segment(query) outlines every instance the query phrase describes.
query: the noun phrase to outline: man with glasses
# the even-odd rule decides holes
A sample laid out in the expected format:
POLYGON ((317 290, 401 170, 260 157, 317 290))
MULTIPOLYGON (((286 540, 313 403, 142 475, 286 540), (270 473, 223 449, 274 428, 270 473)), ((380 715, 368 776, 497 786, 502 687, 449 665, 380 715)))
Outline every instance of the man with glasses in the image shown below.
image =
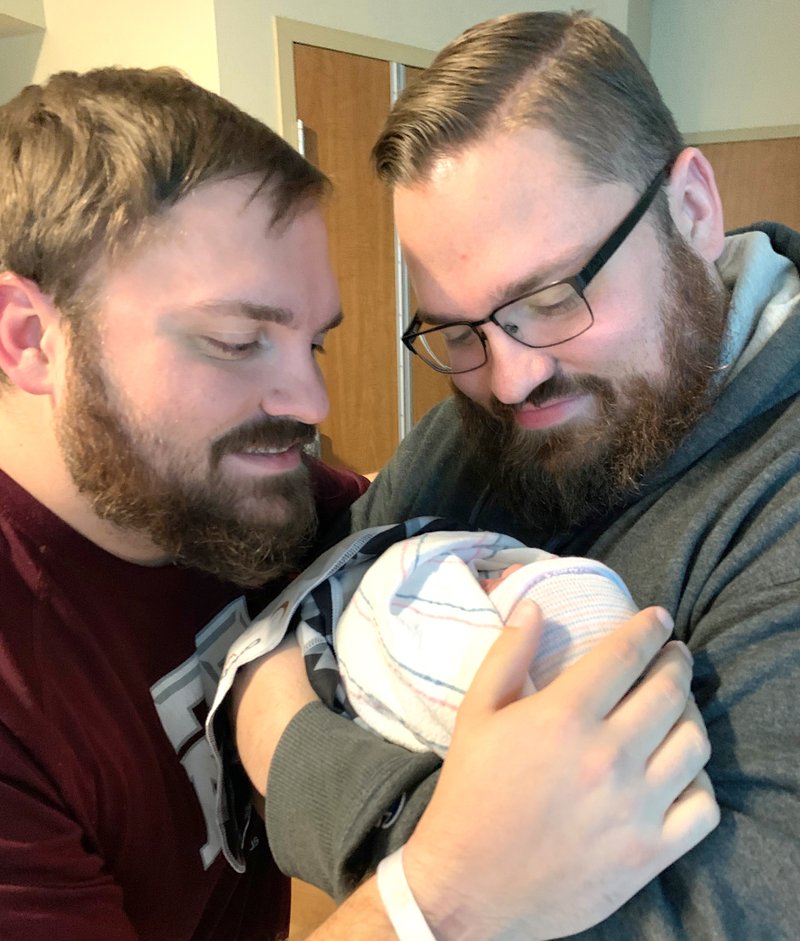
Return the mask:
MULTIPOLYGON (((713 743, 708 769, 723 813, 720 826, 586 938, 795 938, 800 936, 800 776, 797 763, 800 667, 798 563, 800 559, 800 402, 800 237, 773 223, 726 237, 713 170, 701 152, 685 145, 651 78, 629 41, 610 26, 583 15, 526 13, 482 23, 455 40, 399 99, 373 152, 379 175, 393 190, 396 222, 419 306, 403 340, 429 366, 452 377, 454 397, 430 411, 351 513, 353 529, 435 513, 558 553, 593 556, 620 573, 638 604, 662 604, 675 616, 675 633, 694 653, 694 693, 713 743)), ((325 809, 295 798, 293 848, 278 826, 271 835, 280 864, 310 870, 307 847, 326 823, 325 809)), ((293 721, 278 744, 266 807, 277 817, 286 784, 286 756, 297 748, 302 721, 293 721)), ((408 790, 386 825, 381 845, 393 849, 412 831, 424 785, 408 790)), ((413 855, 407 878, 424 913, 435 881, 413 855)), ((324 765, 327 778, 350 781, 344 762, 324 765)), ((359 826, 357 813, 336 823, 343 832, 359 826)), ((500 873, 509 880, 520 865, 517 856, 500 873)), ((537 791, 532 781, 521 776, 517 786, 537 791)), ((532 927, 526 937, 553 937, 532 927)), ((314 794, 314 774, 303 780, 314 794)), ((466 896, 483 884, 465 884, 466 896)))

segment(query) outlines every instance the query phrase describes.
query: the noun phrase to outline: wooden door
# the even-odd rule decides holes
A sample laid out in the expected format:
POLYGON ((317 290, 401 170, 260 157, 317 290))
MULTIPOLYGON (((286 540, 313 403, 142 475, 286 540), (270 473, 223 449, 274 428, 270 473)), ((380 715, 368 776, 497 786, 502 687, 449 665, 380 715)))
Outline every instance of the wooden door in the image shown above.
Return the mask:
POLYGON ((770 220, 784 223, 796 229, 800 229, 800 136, 780 139, 739 141, 698 145, 713 165, 722 200, 726 230, 762 220, 770 220))
POLYGON ((363 472, 376 471, 386 462, 398 443, 398 431, 393 226, 390 195, 376 179, 370 164, 370 151, 390 107, 389 62, 296 43, 294 51, 297 116, 303 121, 306 155, 331 178, 335 190, 325 208, 331 242, 332 262, 340 286, 345 323, 330 335, 322 364, 331 399, 331 415, 320 427, 323 459, 363 472))
POLYGON ((313 931, 331 915, 335 909, 335 903, 328 895, 317 888, 300 880, 292 879, 291 917, 288 941, 305 941, 313 931))
MULTIPOLYGON (((330 336, 322 365, 331 400, 331 415, 320 427, 322 457, 330 463, 367 473, 381 469, 399 444, 397 345, 394 236, 391 194, 375 177, 369 155, 390 108, 390 65, 387 61, 294 42, 294 67, 297 113, 304 126, 305 155, 331 178, 335 190, 325 209, 331 243, 332 263, 340 285, 345 323, 330 336)), ((426 368, 412 365, 412 419, 417 420, 431 405, 449 393, 449 382, 426 368)), ((408 68, 408 81, 422 70, 408 68)))

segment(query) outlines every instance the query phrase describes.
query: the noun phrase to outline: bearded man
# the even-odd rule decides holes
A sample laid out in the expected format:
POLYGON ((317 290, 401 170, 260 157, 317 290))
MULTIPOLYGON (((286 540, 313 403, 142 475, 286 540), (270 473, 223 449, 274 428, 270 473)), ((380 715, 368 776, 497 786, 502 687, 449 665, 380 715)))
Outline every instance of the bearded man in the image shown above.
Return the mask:
POLYGON ((5 938, 269 938, 283 936, 288 917, 289 889, 254 830, 252 873, 242 879, 227 866, 219 851, 208 747, 203 736, 205 700, 223 652, 249 617, 243 589, 288 574, 312 542, 316 514, 312 478, 321 512, 347 503, 361 488, 356 478, 336 474, 305 457, 303 448, 328 405, 314 356, 341 315, 317 204, 328 183, 269 129, 173 72, 107 69, 80 76, 68 72, 26 89, 0 112, 3 167, 0 234, 0 443, 2 623, 0 634, 0 845, 0 933, 5 938))
MULTIPOLYGON (((674 616, 676 635, 694 654, 693 690, 713 743, 708 770, 723 812, 720 826, 586 938, 691 939, 800 936, 800 904, 792 887, 800 883, 800 773, 797 759, 800 668, 800 397, 800 236, 770 223, 726 236, 713 169, 700 151, 685 145, 650 75, 626 36, 586 14, 520 13, 481 23, 452 42, 398 100, 373 151, 378 174, 393 190, 397 226, 419 307, 403 340, 429 367, 451 376, 455 394, 424 417, 350 514, 353 530, 426 515, 444 516, 561 554, 593 556, 619 572, 639 605, 660 604, 674 616)), ((326 809, 310 802, 295 808, 293 842, 278 823, 271 840, 281 865, 335 885, 340 873, 319 870, 333 843, 326 809), (321 848, 310 858, 303 821, 314 821, 321 848)), ((379 843, 390 850, 412 833, 433 779, 405 787, 379 843)), ((297 745, 302 712, 277 742, 266 806, 280 820, 283 754, 297 745)), ((350 838, 371 803, 366 799, 336 827, 350 838)), ((349 767, 326 764, 325 777, 348 781, 349 767)), ((412 886, 424 911, 430 885, 420 878, 412 886)), ((530 853, 540 862, 551 848, 532 843, 530 853)), ((358 782, 369 778, 363 753, 358 782)), ((524 745, 536 749, 540 729, 524 745)), ((311 776, 308 791, 324 786, 311 776)))

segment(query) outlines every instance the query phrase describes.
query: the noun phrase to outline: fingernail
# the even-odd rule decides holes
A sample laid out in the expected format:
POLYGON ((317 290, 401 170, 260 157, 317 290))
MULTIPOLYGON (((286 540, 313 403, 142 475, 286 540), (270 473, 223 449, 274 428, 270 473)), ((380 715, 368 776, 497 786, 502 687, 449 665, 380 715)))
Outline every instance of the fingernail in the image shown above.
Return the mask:
POLYGON ((681 641, 675 641, 680 651, 684 656, 687 660, 691 667, 694 663, 694 658, 686 644, 681 641))
POLYGON ((670 614, 666 609, 659 607, 655 608, 655 613, 659 621, 667 633, 671 633, 674 626, 674 622, 670 614))

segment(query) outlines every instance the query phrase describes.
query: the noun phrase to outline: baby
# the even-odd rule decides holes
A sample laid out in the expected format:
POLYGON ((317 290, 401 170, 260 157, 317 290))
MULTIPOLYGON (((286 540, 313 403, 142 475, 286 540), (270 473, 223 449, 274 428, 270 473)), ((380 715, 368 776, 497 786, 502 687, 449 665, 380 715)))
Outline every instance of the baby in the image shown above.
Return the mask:
POLYGON ((376 527, 350 536, 319 558, 258 616, 229 651, 207 726, 210 740, 219 761, 214 732, 214 716, 231 685, 236 669, 276 647, 289 629, 295 629, 313 689, 330 708, 347 715, 387 739, 415 751, 430 750, 443 756, 449 746, 458 707, 480 664, 517 602, 526 597, 539 603, 545 628, 531 669, 529 691, 542 688, 600 638, 639 610, 619 577, 603 564, 586 558, 561 558, 497 533, 463 531, 440 519, 418 518, 396 526, 376 527))
POLYGON ((540 605, 545 626, 530 672, 529 692, 540 689, 611 630, 638 610, 620 578, 603 564, 586 558, 560 558, 494 532, 429 532, 399 541, 384 551, 365 572, 333 631, 333 644, 348 708, 359 721, 386 739, 416 751, 430 750, 444 756, 451 740, 457 709, 479 666, 518 601, 528 597, 540 605))

